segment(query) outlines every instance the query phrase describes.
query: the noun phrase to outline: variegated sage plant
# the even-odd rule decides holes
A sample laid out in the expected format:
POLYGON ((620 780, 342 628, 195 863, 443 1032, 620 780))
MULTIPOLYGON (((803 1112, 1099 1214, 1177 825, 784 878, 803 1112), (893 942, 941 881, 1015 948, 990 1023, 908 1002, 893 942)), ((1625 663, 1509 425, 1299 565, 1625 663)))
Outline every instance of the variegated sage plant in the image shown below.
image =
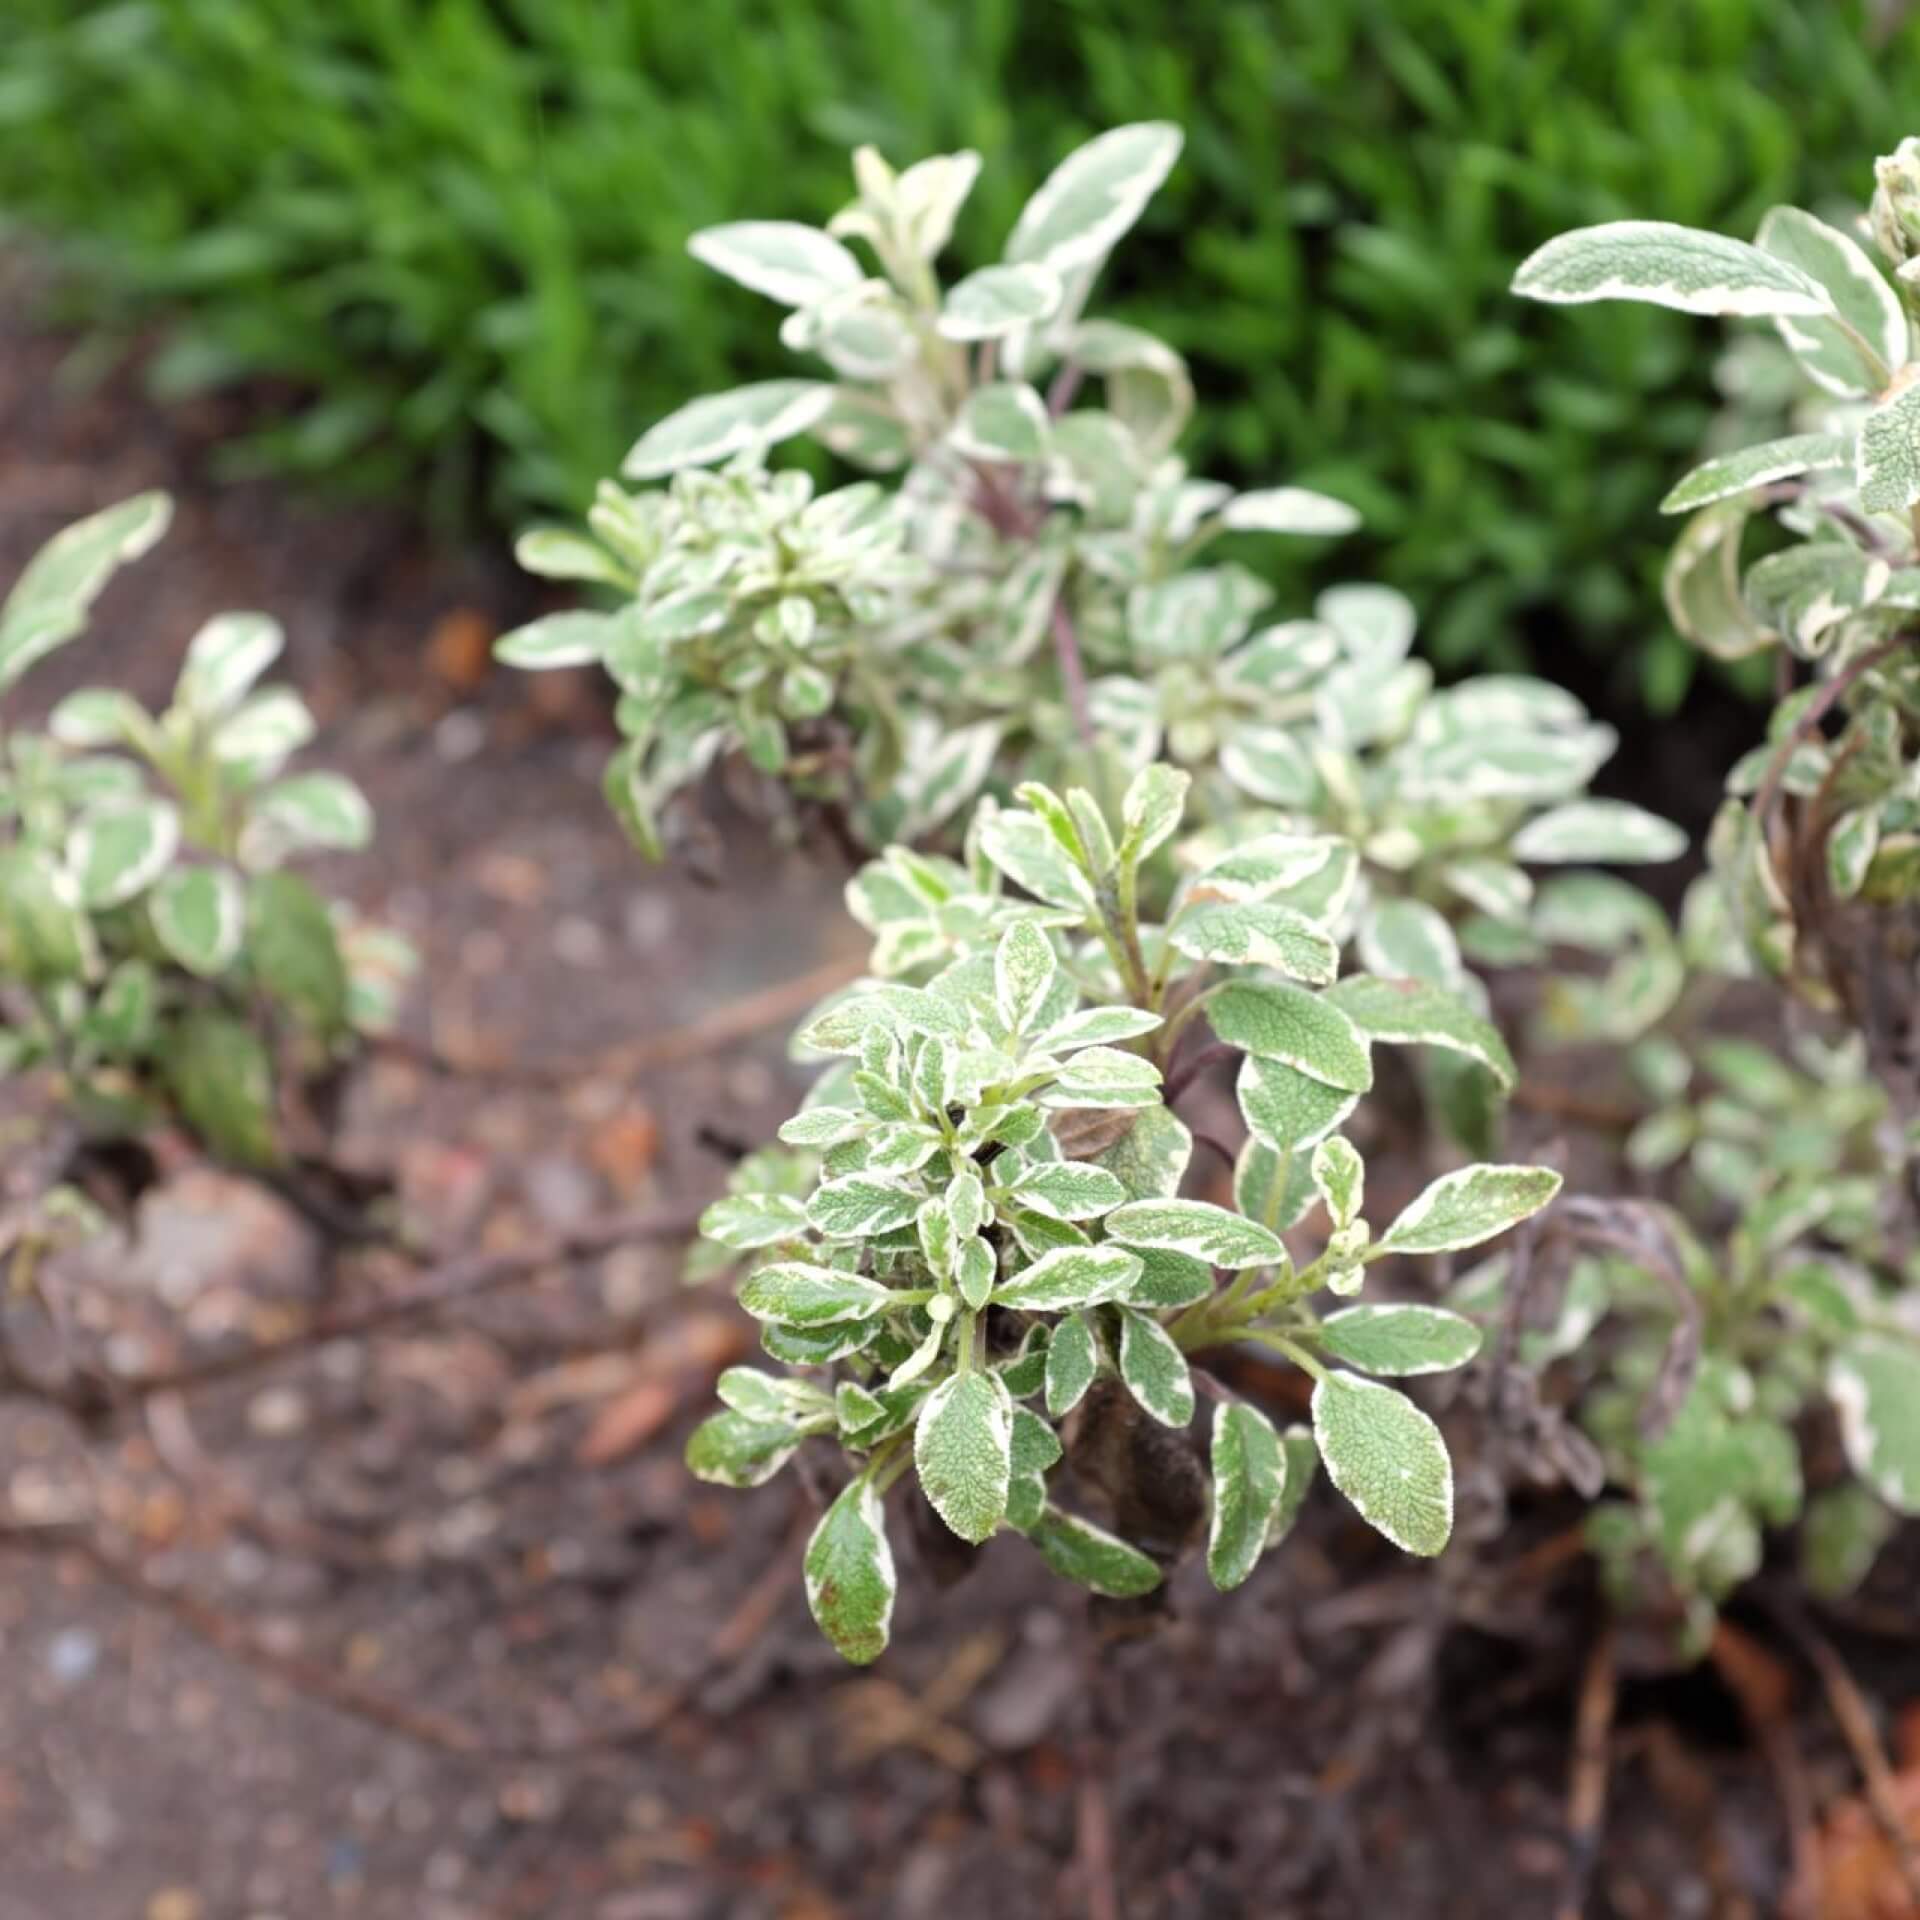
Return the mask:
MULTIPOLYGON (((263 614, 225 613, 193 637, 168 709, 154 716, 118 687, 86 688, 59 701, 44 729, 8 724, 0 735, 0 1076, 51 1070, 67 1116, 82 1139, 124 1137, 173 1119, 221 1159, 261 1171, 284 1165, 292 1149, 285 1112, 300 1081, 329 1071, 363 1029, 384 1023, 412 963, 405 944, 332 905, 284 863, 301 854, 365 846, 373 828, 368 802, 348 779, 329 771, 287 772, 287 763, 315 732, 307 706, 289 689, 256 685, 283 647, 280 628, 263 614)), ((169 524, 168 497, 149 492, 64 529, 35 557, 0 607, 0 698, 34 666, 83 631, 93 602, 117 568, 149 551, 169 524)))
POLYGON ((1087 791, 1022 784, 1014 807, 980 802, 957 861, 895 847, 856 876, 850 895, 877 938, 870 977, 816 1012, 798 1045, 829 1064, 781 1139, 807 1159, 800 1177, 740 1182, 705 1218, 708 1235, 753 1259, 741 1296, 788 1375, 736 1367, 719 1382, 726 1408, 694 1433, 687 1459, 700 1477, 739 1487, 761 1484, 814 1435, 846 1448, 855 1470, 806 1549, 807 1590, 820 1627, 849 1660, 870 1661, 886 1646, 896 1584, 883 1500, 908 1473, 950 1531, 976 1545, 1005 1527, 1026 1537, 1055 1571, 1112 1597, 1152 1590, 1182 1537, 1124 1538, 1129 1498, 1109 1481, 1100 1518, 1055 1503, 1049 1475, 1069 1452, 1082 1490, 1102 1486, 1092 1461, 1138 1420, 1184 1430, 1210 1397, 1209 1480, 1193 1501, 1214 1583, 1236 1587, 1288 1530, 1318 1462, 1366 1520, 1407 1552, 1438 1554, 1452 1531, 1451 1462, 1434 1421, 1387 1379, 1460 1367, 1481 1344, 1475 1322, 1437 1306, 1353 1300, 1378 1261, 1475 1247, 1544 1207, 1560 1184, 1550 1169, 1480 1164, 1439 1177, 1375 1233, 1367 1218, 1364 1163, 1342 1129, 1373 1084, 1376 1046, 1440 1048, 1507 1082, 1513 1066, 1498 1032, 1454 993, 1420 980, 1340 971, 1336 924, 1359 867, 1353 847, 1329 835, 1273 834, 1173 858, 1191 777, 1157 762, 1133 777, 1111 821, 1087 791), (1249 1135, 1234 1167, 1233 1207, 1184 1196, 1195 1137, 1164 1098, 1203 1045, 1202 1028, 1242 1056, 1237 1092, 1249 1135), (1312 1427, 1286 1428, 1194 1367, 1195 1357, 1236 1342, 1264 1346, 1312 1375, 1312 1427), (1281 1236, 1320 1207, 1316 1252, 1296 1259, 1281 1236))

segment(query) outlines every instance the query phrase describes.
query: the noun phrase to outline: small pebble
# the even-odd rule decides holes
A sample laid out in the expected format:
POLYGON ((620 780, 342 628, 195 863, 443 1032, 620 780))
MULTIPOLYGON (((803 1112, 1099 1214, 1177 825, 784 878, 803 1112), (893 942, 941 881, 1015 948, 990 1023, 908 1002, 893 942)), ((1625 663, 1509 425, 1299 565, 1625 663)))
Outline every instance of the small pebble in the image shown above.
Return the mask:
POLYGON ((46 1663, 49 1674, 57 1684, 65 1688, 78 1686, 90 1677, 98 1666, 101 1649, 98 1637, 88 1629, 77 1627, 63 1630, 55 1635, 49 1647, 46 1663))

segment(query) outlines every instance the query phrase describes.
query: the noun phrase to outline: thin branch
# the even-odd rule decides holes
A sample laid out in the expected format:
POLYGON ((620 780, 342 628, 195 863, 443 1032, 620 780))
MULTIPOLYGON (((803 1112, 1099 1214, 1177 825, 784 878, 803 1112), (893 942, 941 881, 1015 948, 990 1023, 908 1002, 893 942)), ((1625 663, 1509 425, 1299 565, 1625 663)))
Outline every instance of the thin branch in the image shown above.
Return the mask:
POLYGON ((1864 653, 1823 684, 1808 702, 1768 761, 1753 802, 1755 818, 1763 837, 1779 798, 1780 788, 1793 755, 1838 703, 1865 676, 1912 643, 1912 635, 1897 634, 1864 653))
POLYGON ((1175 1065, 1167 1077, 1162 1090, 1163 1104, 1170 1106, 1200 1077, 1213 1067, 1227 1060, 1241 1058, 1243 1049, 1225 1042, 1216 1041, 1190 1052, 1186 1059, 1175 1065))
POLYGON ((1092 720, 1087 682, 1076 630, 1063 598, 1056 597, 1051 613, 1051 625, 1056 655, 1069 708, 1082 746, 1090 753, 1096 749, 1096 738, 1092 720))

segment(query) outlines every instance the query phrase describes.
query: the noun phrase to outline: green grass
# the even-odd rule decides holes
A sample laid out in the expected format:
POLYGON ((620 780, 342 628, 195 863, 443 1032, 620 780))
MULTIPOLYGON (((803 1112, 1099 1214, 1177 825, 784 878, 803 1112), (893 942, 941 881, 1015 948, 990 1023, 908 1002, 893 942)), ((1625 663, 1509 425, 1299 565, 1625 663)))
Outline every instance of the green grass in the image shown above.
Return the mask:
POLYGON ((72 309, 103 327, 169 315, 163 386, 267 374, 308 396, 241 453, 354 487, 410 492, 438 516, 482 505, 504 523, 577 502, 646 424, 691 393, 783 365, 771 307, 699 270, 682 252, 692 227, 742 215, 825 217, 846 195, 845 148, 871 139, 897 159, 969 143, 989 158, 957 252, 983 258, 1043 169, 1089 131, 1130 117, 1171 116, 1190 130, 1186 160, 1117 265, 1109 296, 1188 352, 1208 403, 1194 455, 1231 479, 1295 478, 1354 498, 1371 527, 1324 562, 1325 575, 1370 568, 1416 595, 1443 659, 1557 661, 1579 643, 1636 666, 1656 702, 1678 697, 1689 657, 1663 639, 1653 582, 1667 533, 1652 506, 1700 440, 1713 406, 1708 327, 1639 308, 1545 313, 1505 297, 1512 264, 1553 231, 1635 213, 1748 231, 1772 201, 1865 194, 1872 157, 1909 130, 1900 102, 1920 97, 1920 19, 1870 48, 1855 7, 1788 0, 1689 0, 1649 9, 1600 0, 990 0, 331 0, 319 7, 288 0, 4 0, 14 31, 0 78, 0 210, 49 238, 74 270, 72 309))

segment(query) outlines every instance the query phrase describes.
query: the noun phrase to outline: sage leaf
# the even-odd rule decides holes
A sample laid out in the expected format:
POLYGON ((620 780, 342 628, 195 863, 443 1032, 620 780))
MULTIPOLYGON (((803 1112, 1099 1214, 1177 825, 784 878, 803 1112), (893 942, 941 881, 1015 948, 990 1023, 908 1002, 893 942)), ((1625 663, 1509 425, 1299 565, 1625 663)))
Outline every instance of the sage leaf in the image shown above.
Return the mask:
POLYGON ((1100 1303, 1123 1295, 1140 1276, 1140 1260, 1121 1246, 1065 1246, 1047 1252, 1020 1273, 998 1285, 992 1297, 995 1305, 1032 1311, 1066 1311, 1100 1303))
POLYGON ((1373 1085, 1373 1070, 1366 1039, 1348 1015, 1325 997, 1288 984, 1229 980, 1207 1002, 1207 1018, 1220 1039, 1262 1059, 1275 1060, 1326 1085, 1348 1092, 1364 1093, 1373 1085))
POLYGON ((1346 1308, 1327 1317, 1320 1327, 1321 1342, 1333 1356, 1370 1375, 1407 1376, 1450 1370, 1466 1364, 1478 1353, 1482 1340, 1480 1329, 1470 1320, 1444 1309, 1416 1304, 1367 1304, 1346 1308))
POLYGON ((1119 1360, 1121 1379, 1137 1403, 1157 1422, 1175 1428, 1185 1428, 1195 1412, 1195 1396, 1187 1359, 1167 1331, 1149 1314, 1127 1309, 1120 1314, 1121 1327, 1119 1360))
POLYGON ((1398 1217, 1371 1250, 1374 1256, 1390 1253, 1425 1254, 1464 1249, 1479 1244, 1531 1217, 1554 1198, 1563 1182, 1557 1171, 1539 1167, 1481 1164, 1450 1173, 1431 1183, 1398 1217))
POLYGON ((1161 1583, 1159 1566, 1144 1553, 1088 1521, 1049 1505, 1029 1535, 1049 1567, 1056 1573, 1106 1597, 1125 1599, 1148 1593, 1161 1583))
POLYGON ((1242 1402, 1220 1402, 1214 1409, 1210 1452, 1212 1507, 1207 1554, 1208 1574, 1216 1587, 1226 1592, 1248 1579, 1265 1548, 1284 1494, 1288 1463, 1275 1428, 1260 1411, 1242 1402))
POLYGON ((1349 1374, 1333 1374, 1317 1383, 1312 1396, 1313 1434, 1330 1479, 1367 1522, 1402 1551, 1425 1556, 1438 1555, 1447 1544, 1453 1519, 1453 1482, 1450 1458, 1436 1424, 1399 1391, 1349 1374))
POLYGON ((800 1262, 787 1262, 764 1266, 750 1276, 740 1291, 740 1302, 749 1314, 761 1321, 803 1330, 823 1328, 842 1322, 868 1320, 886 1309, 891 1299, 890 1291, 871 1280, 837 1269, 800 1262))
POLYGON ((1075 1407, 1096 1378, 1099 1368, 1098 1347, 1090 1324, 1075 1313, 1057 1324, 1047 1350, 1045 1380, 1045 1405, 1050 1418, 1061 1419, 1075 1407))
POLYGON ((1103 1228, 1109 1241, 1185 1254, 1217 1267, 1237 1269, 1274 1263, 1286 1259, 1285 1245, 1269 1230, 1226 1209, 1196 1200, 1168 1199, 1128 1203, 1107 1216, 1103 1228))
POLYGON ((915 1429, 914 1454, 920 1484, 934 1510, 957 1536, 977 1545, 990 1537, 1006 1513, 1011 1471, 1013 1402, 997 1374, 975 1370, 943 1381, 924 1402, 915 1429))
POLYGON ((1548 241, 1524 261, 1513 278, 1514 293, 1551 303, 1580 303, 1610 299, 1638 300, 1694 314, 1735 316, 1830 315, 1834 307, 1825 289, 1807 273, 1755 246, 1722 235, 1658 221, 1625 220, 1574 230, 1548 241))

